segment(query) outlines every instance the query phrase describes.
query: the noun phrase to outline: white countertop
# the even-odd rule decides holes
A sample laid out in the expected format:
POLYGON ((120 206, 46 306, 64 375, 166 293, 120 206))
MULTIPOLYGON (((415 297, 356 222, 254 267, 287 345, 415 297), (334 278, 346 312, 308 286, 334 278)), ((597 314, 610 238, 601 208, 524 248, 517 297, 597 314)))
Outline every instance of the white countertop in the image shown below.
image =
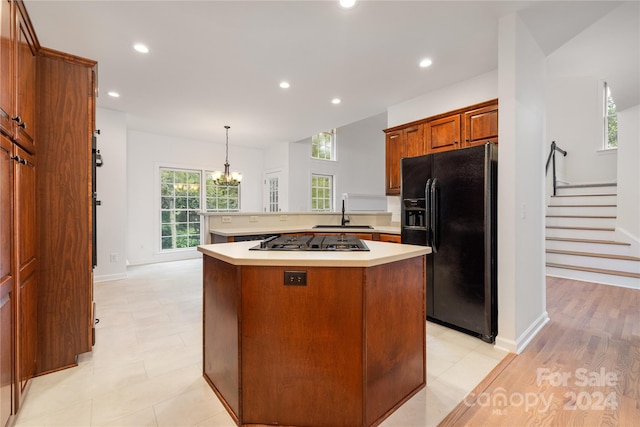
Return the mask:
POLYGON ((328 232, 333 233, 337 232, 346 233, 373 233, 396 234, 400 234, 400 227, 394 226, 372 226, 375 228, 342 228, 338 225, 334 228, 313 228, 313 226, 303 225, 297 225, 293 226, 284 226, 248 227, 226 228, 210 228, 208 232, 227 237, 249 235, 275 234, 296 233, 305 233, 309 232, 317 233, 328 232))
POLYGON ((249 248, 259 245, 259 241, 254 241, 227 243, 222 243, 198 246, 198 250, 204 254, 234 265, 280 266, 365 267, 370 267, 420 256, 431 253, 431 247, 363 240, 371 251, 271 251, 249 250, 249 248))

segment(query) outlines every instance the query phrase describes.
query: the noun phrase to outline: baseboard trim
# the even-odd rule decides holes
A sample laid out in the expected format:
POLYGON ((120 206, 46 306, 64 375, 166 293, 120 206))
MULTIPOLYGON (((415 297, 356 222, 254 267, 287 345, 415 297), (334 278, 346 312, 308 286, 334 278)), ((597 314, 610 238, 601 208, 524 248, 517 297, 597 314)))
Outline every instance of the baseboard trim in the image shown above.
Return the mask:
POLYGON ((531 323, 527 329, 515 340, 506 339, 498 335, 495 341, 495 347, 506 352, 520 354, 530 342, 550 320, 546 309, 535 321, 531 323))
POLYGON ((125 271, 125 273, 121 273, 104 275, 94 276, 94 283, 119 280, 125 279, 128 277, 126 273, 125 271))

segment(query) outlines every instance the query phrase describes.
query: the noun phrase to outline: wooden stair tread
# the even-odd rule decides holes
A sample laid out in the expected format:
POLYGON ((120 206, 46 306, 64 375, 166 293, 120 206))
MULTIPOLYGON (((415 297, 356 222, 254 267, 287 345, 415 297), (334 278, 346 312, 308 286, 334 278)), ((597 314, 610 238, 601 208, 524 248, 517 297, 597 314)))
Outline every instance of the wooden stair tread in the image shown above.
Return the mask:
POLYGON ((582 271, 594 273, 611 275, 628 277, 635 278, 640 278, 640 274, 638 273, 627 272, 614 270, 601 269, 588 267, 575 266, 569 265, 550 263, 546 263, 546 267, 550 267, 582 271))
POLYGON ((551 204, 547 206, 550 207, 617 207, 617 205, 613 204, 593 204, 573 205, 551 205, 551 204))
POLYGON ((567 255, 582 256, 600 258, 621 260, 628 261, 640 261, 640 258, 636 257, 623 255, 605 254, 585 252, 571 251, 557 250, 551 249, 547 249, 546 253, 567 255))
POLYGON ((615 193, 607 193, 603 194, 579 194, 561 195, 557 195, 551 196, 551 198, 564 197, 588 197, 607 196, 617 196, 617 194, 615 193))
POLYGON ((562 184, 557 186, 557 188, 589 188, 612 187, 617 187, 617 182, 603 182, 599 183, 594 183, 572 184, 562 184))
POLYGON ((614 219, 617 217, 615 216, 600 216, 580 215, 546 215, 547 218, 580 218, 601 219, 614 219))
POLYGON ((570 238, 550 237, 546 237, 546 240, 560 241, 571 242, 590 243, 615 245, 630 246, 630 243, 616 241, 606 240, 583 239, 575 238, 570 238))
POLYGON ((575 230, 596 231, 615 231, 615 229, 614 228, 592 227, 586 227, 564 226, 546 226, 546 228, 551 229, 562 229, 575 230))

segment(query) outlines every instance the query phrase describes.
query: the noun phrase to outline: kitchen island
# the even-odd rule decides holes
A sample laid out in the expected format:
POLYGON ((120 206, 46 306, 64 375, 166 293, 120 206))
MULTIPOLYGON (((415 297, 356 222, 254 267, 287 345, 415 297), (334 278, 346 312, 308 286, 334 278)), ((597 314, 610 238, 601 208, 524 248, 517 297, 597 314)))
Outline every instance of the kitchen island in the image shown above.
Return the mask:
POLYGON ((200 246, 199 251, 203 253, 203 375, 238 425, 337 426, 366 426, 378 424, 426 384, 425 273, 427 247, 367 241, 368 252, 252 251, 257 242, 224 243, 200 246))

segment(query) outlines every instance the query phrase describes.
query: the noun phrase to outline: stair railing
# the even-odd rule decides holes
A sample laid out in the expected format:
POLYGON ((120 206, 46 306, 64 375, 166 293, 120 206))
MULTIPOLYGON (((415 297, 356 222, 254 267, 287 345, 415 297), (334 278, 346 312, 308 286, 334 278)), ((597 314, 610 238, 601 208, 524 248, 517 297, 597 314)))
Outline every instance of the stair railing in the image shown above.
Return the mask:
POLYGON ((557 183, 556 168, 555 151, 562 153, 566 158, 567 152, 558 147, 555 141, 552 141, 549 155, 546 162, 545 171, 545 176, 548 171, 551 160, 553 160, 552 164, 553 180, 553 194, 555 197, 556 193, 557 183))

